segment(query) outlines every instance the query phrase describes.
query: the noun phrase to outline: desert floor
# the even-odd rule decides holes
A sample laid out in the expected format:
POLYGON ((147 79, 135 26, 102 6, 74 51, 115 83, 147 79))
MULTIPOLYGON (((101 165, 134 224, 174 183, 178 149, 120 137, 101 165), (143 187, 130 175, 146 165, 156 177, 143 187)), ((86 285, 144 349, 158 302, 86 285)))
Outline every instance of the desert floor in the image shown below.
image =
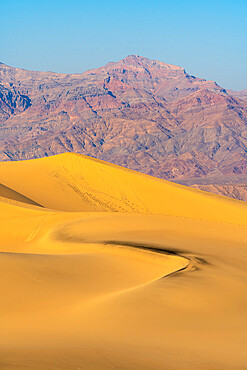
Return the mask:
POLYGON ((0 369, 198 369, 247 369, 247 203, 233 200, 161 180, 77 154, 64 154, 48 158, 18 162, 0 162, 0 369))

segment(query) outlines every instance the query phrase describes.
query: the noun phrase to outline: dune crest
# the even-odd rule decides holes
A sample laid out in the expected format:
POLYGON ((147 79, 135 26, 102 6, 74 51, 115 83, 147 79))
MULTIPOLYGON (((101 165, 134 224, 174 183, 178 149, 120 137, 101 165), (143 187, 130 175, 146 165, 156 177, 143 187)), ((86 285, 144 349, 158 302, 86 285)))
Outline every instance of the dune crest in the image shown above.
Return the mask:
POLYGON ((74 154, 63 154, 57 156, 29 161, 0 163, 0 239, 1 302, 0 307, 0 368, 7 369, 167 369, 244 369, 247 365, 247 359, 245 354, 247 325, 246 311, 247 305, 246 287, 247 229, 247 204, 154 178, 85 156, 74 154))

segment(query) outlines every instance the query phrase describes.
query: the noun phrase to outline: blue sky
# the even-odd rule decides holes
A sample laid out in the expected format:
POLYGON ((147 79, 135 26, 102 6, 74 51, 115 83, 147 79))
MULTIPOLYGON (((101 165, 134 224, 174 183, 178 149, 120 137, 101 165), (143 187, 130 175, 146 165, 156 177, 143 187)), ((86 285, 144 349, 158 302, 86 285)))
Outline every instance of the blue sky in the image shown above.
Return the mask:
POLYGON ((247 88, 247 71, 246 67, 247 53, 247 0, 222 0, 218 1, 198 0, 142 0, 108 1, 48 0, 0 0, 1 27, 0 50, 0 61, 13 66, 35 70, 50 70, 58 72, 80 72, 103 65, 110 61, 115 61, 123 58, 131 54, 136 54, 159 60, 184 67, 188 73, 200 77, 217 81, 223 87, 238 90, 247 88))

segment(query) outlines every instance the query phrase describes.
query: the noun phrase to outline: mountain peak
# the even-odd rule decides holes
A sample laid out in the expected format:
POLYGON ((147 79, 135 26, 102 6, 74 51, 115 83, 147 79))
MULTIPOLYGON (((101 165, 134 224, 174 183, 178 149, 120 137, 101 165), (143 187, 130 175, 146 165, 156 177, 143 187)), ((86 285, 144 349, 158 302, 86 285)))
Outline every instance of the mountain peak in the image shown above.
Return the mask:
POLYGON ((181 71, 181 72, 185 71, 184 68, 183 68, 179 66, 166 63, 161 61, 149 59, 149 58, 138 55, 128 55, 127 57, 123 59, 116 63, 122 63, 130 65, 137 65, 145 67, 150 67, 155 68, 153 67, 160 68, 164 68, 176 71, 181 71))
POLYGON ((234 98, 214 82, 191 76, 185 72, 183 68, 137 55, 130 55, 117 62, 112 62, 102 67, 79 74, 57 74, 49 72, 33 72, 0 65, 0 122, 1 126, 0 139, 0 160, 21 159, 51 155, 67 151, 74 151, 108 161, 163 178, 191 178, 215 175, 247 174, 247 156, 242 146, 247 146, 246 130, 247 110, 244 92, 234 98))

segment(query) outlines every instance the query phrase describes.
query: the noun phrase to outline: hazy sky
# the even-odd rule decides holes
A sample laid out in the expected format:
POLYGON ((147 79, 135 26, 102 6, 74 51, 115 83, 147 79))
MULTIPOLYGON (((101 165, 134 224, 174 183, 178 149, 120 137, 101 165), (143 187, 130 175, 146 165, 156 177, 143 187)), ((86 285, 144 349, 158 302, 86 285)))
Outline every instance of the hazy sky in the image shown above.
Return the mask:
POLYGON ((123 1, 113 0, 93 0, 89 1, 69 0, 0 0, 1 27, 0 50, 0 61, 12 66, 35 70, 50 70, 58 72, 80 72, 103 65, 110 61, 116 61, 132 54, 136 54, 163 61, 172 64, 183 66, 187 72, 196 76, 217 81, 223 87, 238 90, 247 88, 247 0, 222 0, 218 1, 198 0, 128 0, 123 1))

